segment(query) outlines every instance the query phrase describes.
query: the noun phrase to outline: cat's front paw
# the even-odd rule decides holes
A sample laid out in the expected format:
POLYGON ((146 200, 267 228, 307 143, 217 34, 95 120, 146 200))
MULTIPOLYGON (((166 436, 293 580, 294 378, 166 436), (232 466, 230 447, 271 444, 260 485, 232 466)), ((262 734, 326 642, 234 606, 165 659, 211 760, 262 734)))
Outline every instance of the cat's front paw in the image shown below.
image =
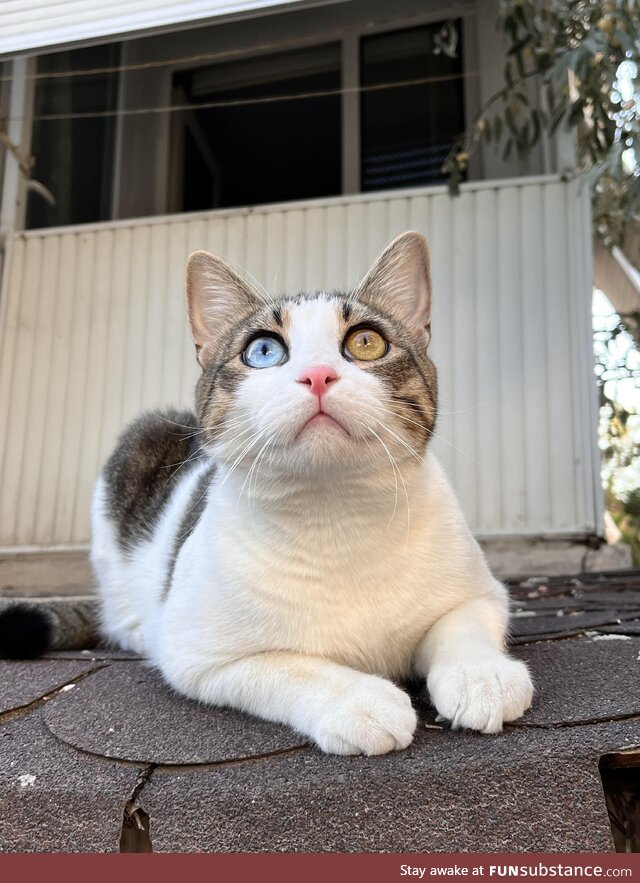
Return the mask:
POLYGON ((517 719, 531 706, 533 687, 527 667, 521 662, 510 658, 505 654, 496 653, 486 657, 435 664, 428 674, 427 685, 432 703, 442 717, 450 721, 453 728, 466 728, 488 733, 495 733, 501 731, 503 723, 517 719))
POLYGON ((417 723, 417 718, 408 695, 390 682, 378 677, 366 675, 360 678, 350 687, 324 705, 314 728, 313 737, 320 748, 327 753, 350 755, 378 755, 405 748, 411 743, 417 723))

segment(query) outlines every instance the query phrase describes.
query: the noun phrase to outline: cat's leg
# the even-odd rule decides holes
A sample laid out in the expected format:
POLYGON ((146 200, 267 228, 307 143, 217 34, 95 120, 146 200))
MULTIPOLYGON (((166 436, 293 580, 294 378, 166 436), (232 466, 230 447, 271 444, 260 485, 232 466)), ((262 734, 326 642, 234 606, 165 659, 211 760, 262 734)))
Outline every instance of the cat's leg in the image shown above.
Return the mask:
POLYGON ((389 681, 377 676, 362 673, 324 659, 287 652, 266 652, 231 662, 203 667, 201 660, 190 668, 173 660, 171 666, 163 666, 164 675, 176 689, 190 697, 209 704, 232 707, 271 721, 287 724, 310 738, 326 753, 376 755, 405 748, 411 743, 417 721, 415 712, 406 693, 389 681))
POLYGON ((416 672, 427 679, 427 686, 432 703, 442 717, 452 722, 453 728, 462 727, 492 733, 500 731, 504 722, 511 721, 521 716, 531 704, 533 689, 529 673, 525 664, 508 656, 504 649, 508 618, 507 603, 503 588, 496 583, 496 596, 477 598, 462 604, 445 615, 432 626, 420 645, 416 660, 416 672))
POLYGON ((139 613, 135 601, 131 567, 118 546, 113 525, 107 514, 104 480, 99 478, 95 488, 92 506, 92 533, 90 559, 98 585, 101 608, 100 618, 102 635, 122 649, 144 654, 144 646, 139 613))

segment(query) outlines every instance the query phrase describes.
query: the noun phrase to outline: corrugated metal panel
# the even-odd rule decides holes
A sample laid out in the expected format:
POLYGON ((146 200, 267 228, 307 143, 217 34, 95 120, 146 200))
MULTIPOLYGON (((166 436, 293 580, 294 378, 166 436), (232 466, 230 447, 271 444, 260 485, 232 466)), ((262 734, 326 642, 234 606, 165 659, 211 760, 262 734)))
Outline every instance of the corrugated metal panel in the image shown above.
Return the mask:
POLYGON ((214 19, 219 16, 243 14, 270 7, 280 7, 291 4, 295 0, 177 0, 120 0, 107 4, 100 0, 4 0, 0 5, 0 55, 9 56, 41 49, 71 44, 103 37, 109 39, 132 33, 143 34, 171 25, 180 25, 214 19))
POLYGON ((72 545, 87 542, 89 502, 94 479, 121 426, 146 406, 190 403, 197 372, 184 312, 183 271, 186 255, 196 248, 208 248, 234 262, 275 292, 347 287, 355 282, 387 240, 412 226, 423 230, 431 241, 434 276, 434 355, 441 379, 441 414, 435 446, 456 487, 473 528, 480 534, 560 534, 593 530, 599 519, 590 321, 590 248, 588 202, 573 183, 526 180, 518 184, 471 186, 457 199, 450 199, 441 188, 325 201, 27 233, 11 240, 0 328, 0 547, 72 545))

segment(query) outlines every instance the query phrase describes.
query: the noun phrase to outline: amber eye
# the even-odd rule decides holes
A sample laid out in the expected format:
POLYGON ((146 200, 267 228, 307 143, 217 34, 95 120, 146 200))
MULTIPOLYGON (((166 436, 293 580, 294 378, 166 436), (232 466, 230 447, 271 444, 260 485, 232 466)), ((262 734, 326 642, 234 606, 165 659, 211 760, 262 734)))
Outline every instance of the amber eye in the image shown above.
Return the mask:
POLYGON ((366 328, 361 328, 351 332, 347 337, 345 341, 345 348, 349 355, 354 358, 361 361, 370 361, 379 359, 387 353, 388 349, 388 344, 381 334, 372 329, 366 328))

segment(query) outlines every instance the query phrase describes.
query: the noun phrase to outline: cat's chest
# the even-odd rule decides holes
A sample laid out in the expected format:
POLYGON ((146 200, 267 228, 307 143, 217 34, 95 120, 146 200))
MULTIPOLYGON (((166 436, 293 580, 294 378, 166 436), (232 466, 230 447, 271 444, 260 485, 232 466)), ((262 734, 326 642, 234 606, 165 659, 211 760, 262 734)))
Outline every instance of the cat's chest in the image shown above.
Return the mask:
POLYGON ((349 526, 341 525, 340 530, 294 530, 290 535, 264 536, 257 527, 251 532, 244 527, 234 531, 229 523, 219 532, 209 573, 215 573, 217 617, 223 614, 225 634, 235 626, 254 641, 256 650, 287 649, 308 654, 326 656, 361 669, 396 675, 407 671, 416 645, 430 624, 442 612, 436 598, 431 600, 424 582, 424 561, 416 549, 406 547, 406 532, 399 538, 391 534, 391 541, 375 531, 359 532, 357 543, 349 535, 349 526))
POLYGON ((382 531, 342 522, 318 525, 311 520, 306 525, 291 525, 288 530, 274 530, 256 525, 251 530, 243 523, 218 525, 214 553, 216 570, 220 578, 239 587, 246 584, 254 586, 258 594, 263 591, 272 597, 305 594, 310 603, 350 590, 352 603, 361 595, 369 596, 383 594, 388 583, 402 581, 408 588, 413 568, 407 566, 410 556, 405 553, 405 546, 399 538, 386 536, 382 531))

